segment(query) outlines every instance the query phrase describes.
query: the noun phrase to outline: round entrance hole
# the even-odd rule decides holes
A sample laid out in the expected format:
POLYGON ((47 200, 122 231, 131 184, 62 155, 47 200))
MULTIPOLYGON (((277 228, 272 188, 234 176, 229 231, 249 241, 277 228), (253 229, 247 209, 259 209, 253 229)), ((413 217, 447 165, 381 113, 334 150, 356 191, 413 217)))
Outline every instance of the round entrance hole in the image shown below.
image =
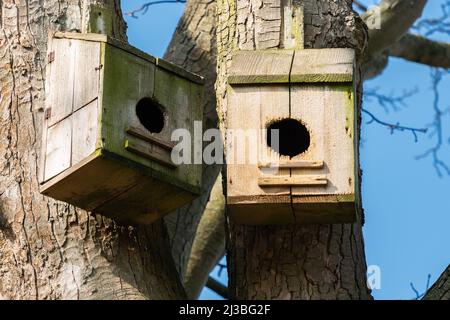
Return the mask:
POLYGON ((160 133, 164 126, 164 114, 159 104, 158 104, 150 98, 143 98, 137 103, 136 108, 136 114, 140 122, 146 129, 152 133, 160 133))
POLYGON ((270 147, 281 155, 293 157, 306 151, 310 145, 310 135, 306 127, 298 120, 288 118, 288 119, 277 120, 269 125, 267 129, 267 145, 270 147), (272 141, 272 137, 277 138, 276 131, 274 132, 271 130, 278 130, 279 143, 277 145, 276 141, 272 141))

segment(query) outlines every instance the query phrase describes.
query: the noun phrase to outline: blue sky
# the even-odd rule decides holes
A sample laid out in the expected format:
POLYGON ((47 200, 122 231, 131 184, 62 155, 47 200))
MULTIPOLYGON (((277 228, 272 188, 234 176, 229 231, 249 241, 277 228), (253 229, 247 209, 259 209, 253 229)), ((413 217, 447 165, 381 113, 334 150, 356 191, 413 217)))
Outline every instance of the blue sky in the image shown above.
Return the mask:
MULTIPOLYGON (((411 299, 416 296, 410 286, 411 281, 421 293, 425 288, 428 274, 430 274, 432 284, 450 262, 450 176, 438 177, 431 158, 416 161, 416 156, 426 151, 436 143, 436 139, 427 135, 420 135, 417 143, 409 132, 397 132, 393 134, 385 127, 374 123, 366 124, 369 118, 365 116, 362 131, 361 163, 363 171, 363 203, 366 219, 364 230, 365 245, 368 265, 378 265, 381 270, 381 289, 373 292, 375 299, 411 299)), ((401 95, 403 91, 417 89, 417 93, 405 101, 406 105, 397 110, 386 111, 374 100, 365 100, 363 107, 385 121, 420 128, 428 126, 433 120, 433 103, 434 96, 431 90, 430 68, 398 59, 390 59, 389 66, 382 75, 365 83, 367 89, 377 89, 379 93, 401 95)), ((127 18, 129 42, 133 45, 156 56, 162 56, 169 42, 184 8, 183 3, 152 6, 146 14, 138 19, 127 18)), ((440 85, 441 109, 450 108, 450 74, 440 85)), ((433 0, 428 2, 424 17, 439 17, 442 0, 433 0)), ((146 1, 123 1, 124 12, 137 8, 146 1)), ((450 146, 447 141, 439 156, 450 165, 450 146)), ((444 132, 447 140, 450 136, 450 113, 444 119, 444 132)), ((202 293, 201 298, 206 299, 220 298, 207 288, 202 293)), ((227 279, 226 271, 218 278, 218 267, 211 274, 225 283, 227 279)), ((444 41, 449 41, 449 35, 436 37, 444 41)), ((369 4, 375 1, 364 1, 369 4)))

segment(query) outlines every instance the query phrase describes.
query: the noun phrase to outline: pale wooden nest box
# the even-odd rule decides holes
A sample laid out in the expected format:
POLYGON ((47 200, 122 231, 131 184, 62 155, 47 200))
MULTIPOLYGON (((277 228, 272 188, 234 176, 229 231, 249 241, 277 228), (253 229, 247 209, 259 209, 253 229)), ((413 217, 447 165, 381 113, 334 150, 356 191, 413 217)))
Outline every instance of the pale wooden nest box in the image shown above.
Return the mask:
POLYGON ((174 129, 182 128, 193 131, 194 121, 202 121, 202 103, 203 79, 161 59, 157 59, 130 46, 101 34, 55 33, 49 42, 46 82, 46 103, 43 132, 42 159, 40 177, 42 193, 58 200, 64 201, 86 210, 97 212, 127 223, 149 223, 193 200, 200 193, 202 165, 188 164, 175 165, 170 158, 174 144, 170 138, 174 129))
POLYGON ((355 55, 353 49, 309 49, 301 50, 238 51, 234 53, 228 78, 229 90, 227 110, 227 129, 252 136, 251 130, 258 130, 266 133, 257 134, 257 154, 255 162, 250 160, 248 146, 245 162, 236 161, 238 144, 244 140, 238 134, 227 141, 227 211, 237 223, 260 225, 299 223, 338 223, 355 222, 360 206, 359 194, 357 125, 356 120, 354 70, 355 55), (272 131, 278 133, 278 144, 273 142, 272 131))

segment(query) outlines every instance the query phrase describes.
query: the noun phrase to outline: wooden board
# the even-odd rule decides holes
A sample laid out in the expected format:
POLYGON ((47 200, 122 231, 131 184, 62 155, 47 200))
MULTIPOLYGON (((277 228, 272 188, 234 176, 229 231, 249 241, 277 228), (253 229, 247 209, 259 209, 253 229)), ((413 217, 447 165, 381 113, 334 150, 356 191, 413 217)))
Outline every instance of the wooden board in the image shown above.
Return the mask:
POLYGON ((245 84, 268 83, 289 83, 289 75, 293 58, 293 50, 265 50, 263 51, 236 51, 233 53, 232 64, 229 71, 228 80, 228 84, 245 84))
POLYGON ((75 59, 76 51, 72 49, 76 44, 76 40, 53 39, 48 53, 49 57, 52 56, 53 61, 49 60, 47 65, 50 69, 49 77, 46 82, 49 94, 46 101, 46 109, 49 109, 49 118, 47 124, 51 126, 72 114, 73 102, 74 79, 75 71, 75 59))
POLYGON ((308 83, 317 82, 352 82, 355 56, 353 49, 335 49, 319 49, 297 50, 295 51, 290 78, 290 83, 300 83, 304 82, 308 83))
POLYGON ((327 175, 328 184, 321 186, 300 186, 292 188, 292 195, 321 194, 353 194, 355 190, 354 178, 355 166, 354 143, 354 108, 352 86, 325 85, 323 86, 292 86, 291 91, 291 111, 292 117, 301 121, 305 124, 309 131, 311 144, 307 151, 293 158, 292 161, 324 161, 324 168, 308 168, 292 169, 292 175, 301 177, 316 174, 327 175))
POLYGON ((246 86, 244 87, 233 87, 229 92, 229 105, 238 106, 229 110, 227 128, 232 133, 232 137, 227 137, 227 191, 228 197, 238 197, 247 195, 251 197, 262 196, 277 196, 290 194, 290 187, 283 186, 260 187, 256 182, 258 177, 265 174, 272 176, 283 175, 289 175, 289 169, 264 170, 257 164, 279 158, 278 154, 266 145, 263 129, 273 121, 280 118, 289 116, 289 91, 287 86, 264 86, 260 87, 246 86), (249 157, 251 149, 256 158, 249 157))
POLYGON ((75 69, 74 88, 73 112, 81 108, 94 100, 98 98, 100 72, 103 67, 101 64, 100 59, 101 52, 99 43, 87 41, 74 41, 72 46, 75 53, 75 60, 74 65, 75 69))
POLYGON ((41 186, 41 192, 48 196, 64 201, 89 211, 93 210, 102 204, 122 193, 138 183, 142 177, 141 173, 132 169, 122 165, 118 162, 110 160, 102 156, 100 152, 96 152, 70 168, 60 175, 52 179, 41 186))
POLYGON ((71 116, 73 121, 72 142, 72 156, 71 165, 73 166, 95 152, 99 133, 98 122, 98 116, 99 112, 98 107, 98 100, 96 99, 78 110, 71 116))
POLYGON ((52 126, 47 129, 47 141, 45 157, 44 181, 46 181, 58 174, 69 168, 71 163, 71 147, 72 125, 72 119, 69 117, 52 126))

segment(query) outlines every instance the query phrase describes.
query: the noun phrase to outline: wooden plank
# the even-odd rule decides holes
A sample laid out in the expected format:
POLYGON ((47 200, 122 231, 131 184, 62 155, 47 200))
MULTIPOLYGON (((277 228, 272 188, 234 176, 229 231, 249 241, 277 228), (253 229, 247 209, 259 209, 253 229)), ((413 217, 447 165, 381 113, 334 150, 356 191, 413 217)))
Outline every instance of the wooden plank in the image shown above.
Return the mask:
POLYGON ((295 223, 295 216, 292 208, 289 202, 290 198, 286 196, 286 199, 280 198, 280 203, 273 203, 273 198, 271 198, 269 203, 265 203, 259 199, 254 199, 254 202, 249 201, 229 204, 227 206, 227 213, 235 223, 249 225, 281 225, 295 223))
POLYGON ((153 144, 159 145, 159 146, 168 150, 168 151, 172 151, 175 145, 171 142, 166 141, 159 139, 156 137, 151 135, 142 129, 136 127, 132 127, 128 129, 127 128, 126 132, 131 135, 153 144))
POLYGON ((72 158, 71 165, 73 166, 96 151, 96 145, 99 133, 98 122, 98 100, 96 99, 77 111, 72 115, 73 121, 72 146, 72 158))
POLYGON ((109 216, 119 221, 124 222, 138 224, 149 224, 166 214, 171 212, 191 201, 196 197, 196 195, 175 187, 167 183, 162 182, 151 177, 147 176, 136 185, 125 192, 107 202, 95 209, 95 211, 109 216))
POLYGON ((40 191, 44 194, 59 200, 64 201, 86 210, 91 211, 111 199, 116 197, 136 184, 143 179, 142 174, 138 171, 123 165, 116 161, 107 159, 102 156, 100 152, 95 152, 59 175, 41 185, 40 191))
POLYGON ((49 92, 48 100, 46 102, 46 109, 50 109, 49 113, 50 117, 48 121, 48 126, 51 126, 72 114, 73 102, 74 79, 75 69, 75 52, 72 48, 75 44, 77 40, 59 39, 55 39, 52 42, 52 46, 49 50, 49 54, 54 52, 54 59, 51 63, 51 73, 47 83, 51 84, 51 88, 48 88, 49 92))
POLYGON ((258 185, 263 187, 268 186, 312 186, 310 185, 317 186, 326 186, 328 182, 327 181, 326 175, 303 175, 305 176, 284 177, 280 176, 274 177, 258 177, 258 185))
POLYGON ((155 57, 136 48, 130 45, 118 40, 103 34, 91 33, 83 33, 61 32, 56 32, 54 35, 55 38, 64 39, 73 39, 89 41, 97 42, 106 43, 120 49, 130 53, 138 57, 146 60, 152 63, 157 62, 155 57))
POLYGON ((203 85, 205 81, 204 82, 204 78, 199 75, 187 71, 181 67, 174 64, 163 59, 159 58, 157 58, 156 65, 166 70, 176 74, 182 77, 195 83, 203 85))
POLYGON ((285 161, 281 161, 272 163, 269 162, 265 163, 260 163, 257 165, 261 168, 298 168, 296 169, 305 168, 323 168, 325 162, 321 161, 305 160, 294 161, 288 160, 283 160, 285 161))
POLYGON ((45 181, 51 178, 69 168, 71 163, 71 146, 72 124, 72 119, 69 117, 50 127, 48 129, 45 163, 45 181))
POLYGON ((299 83, 304 82, 308 83, 317 82, 353 82, 353 73, 355 54, 353 49, 337 49, 318 49, 296 50, 294 55, 291 73, 290 74, 290 83, 299 83))
POLYGON ((355 178, 354 174, 356 165, 354 154, 354 104, 352 86, 340 85, 335 85, 313 86, 291 86, 291 111, 292 117, 302 121, 308 129, 310 134, 310 146, 306 152, 292 158, 292 161, 313 161, 317 159, 323 159, 324 165, 322 169, 292 169, 292 176, 301 176, 311 174, 326 174, 329 182, 326 188, 314 186, 304 186, 292 187, 292 195, 325 194, 352 194, 355 190, 355 178))
POLYGON ((318 195, 296 196, 292 196, 292 205, 294 212, 296 223, 307 224, 331 224, 352 223, 356 221, 357 217, 357 208, 355 204, 355 196, 352 194, 339 194, 335 195, 318 195))
POLYGON ((197 146, 203 145, 201 140, 202 133, 200 129, 196 136, 194 126, 197 121, 197 126, 202 123, 203 108, 202 97, 203 87, 165 69, 158 66, 155 71, 155 86, 153 98, 161 104, 165 110, 166 122, 162 132, 154 136, 165 141, 171 141, 171 136, 174 131, 180 129, 186 129, 191 135, 191 145, 192 155, 190 164, 182 164, 178 166, 177 170, 169 173, 194 186, 200 186, 201 182, 202 168, 202 151, 201 147, 196 149, 195 139, 199 139, 197 146))
POLYGON ((266 83, 289 83, 289 75, 293 58, 293 50, 266 50, 264 51, 237 51, 233 53, 232 64, 229 71, 228 80, 229 84, 253 84, 257 83, 261 84, 266 83))
POLYGON ((100 61, 100 44, 95 42, 81 41, 75 41, 72 46, 72 48, 75 52, 75 60, 74 93, 73 112, 81 108, 97 98, 98 97, 100 72, 102 67, 100 61))
POLYGON ((168 150, 160 147, 160 146, 152 144, 144 143, 138 140, 134 141, 127 139, 125 142, 125 148, 126 150, 146 158, 157 162, 163 165, 173 169, 177 167, 171 160, 170 152, 166 151, 168 150))
MULTIPOLYGON (((272 162, 279 159, 279 155, 268 147, 263 136, 263 129, 272 121, 281 117, 289 117, 289 88, 285 86, 273 86, 233 86, 229 91, 228 102, 229 108, 227 120, 227 127, 232 135, 227 137, 226 147, 227 157, 227 197, 249 196, 253 197, 262 196, 272 197, 274 202, 278 202, 278 197, 289 195, 290 191, 288 186, 281 187, 277 186, 262 189, 257 182, 257 177, 261 175, 262 170, 257 165, 261 162, 272 162), (253 153, 254 160, 249 156, 253 153)), ((288 174, 290 169, 280 169, 276 174, 288 174)), ((286 202, 290 203, 290 199, 286 198, 286 202)))

